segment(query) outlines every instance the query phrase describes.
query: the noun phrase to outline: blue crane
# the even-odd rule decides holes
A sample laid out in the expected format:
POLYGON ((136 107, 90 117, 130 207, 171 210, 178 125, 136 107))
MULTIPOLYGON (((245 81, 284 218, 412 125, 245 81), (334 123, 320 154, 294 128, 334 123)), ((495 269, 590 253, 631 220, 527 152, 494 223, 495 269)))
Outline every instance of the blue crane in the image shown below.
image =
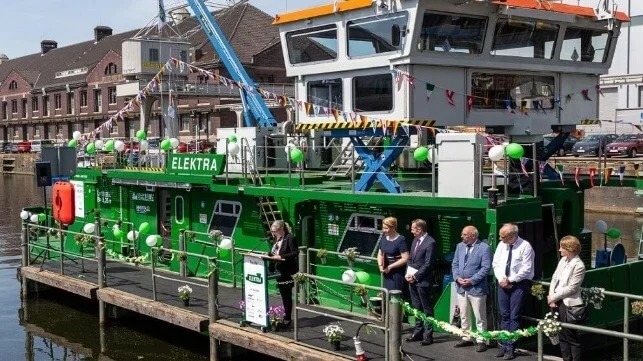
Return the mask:
MULTIPOLYGON (((193 11, 203 30, 214 47, 233 79, 238 82, 254 87, 254 83, 243 67, 233 50, 232 47, 217 24, 214 18, 202 0, 186 0, 193 11)), ((277 125, 276 120, 269 110, 260 94, 256 91, 250 92, 245 89, 241 88, 241 99, 244 106, 244 117, 246 126, 272 127, 277 125)))

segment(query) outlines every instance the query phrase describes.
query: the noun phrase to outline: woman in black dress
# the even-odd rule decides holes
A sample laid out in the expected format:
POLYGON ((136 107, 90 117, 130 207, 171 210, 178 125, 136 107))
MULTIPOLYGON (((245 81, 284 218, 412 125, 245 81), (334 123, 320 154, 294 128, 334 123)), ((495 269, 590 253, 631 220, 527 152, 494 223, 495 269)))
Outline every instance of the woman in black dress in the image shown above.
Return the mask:
POLYGON ((292 292, 294 285, 292 276, 298 272, 298 246, 292 234, 290 226, 282 220, 276 220, 271 226, 271 232, 274 243, 270 253, 271 258, 276 260, 275 267, 280 274, 277 279, 277 286, 281 295, 285 313, 284 321, 286 327, 290 325, 293 305, 293 297, 292 292))
POLYGON ((397 231, 397 219, 393 217, 388 217, 383 220, 383 235, 377 257, 379 269, 384 278, 384 288, 391 290, 399 290, 404 292, 406 285, 405 277, 406 267, 409 258, 409 254, 404 236, 400 235, 397 231))

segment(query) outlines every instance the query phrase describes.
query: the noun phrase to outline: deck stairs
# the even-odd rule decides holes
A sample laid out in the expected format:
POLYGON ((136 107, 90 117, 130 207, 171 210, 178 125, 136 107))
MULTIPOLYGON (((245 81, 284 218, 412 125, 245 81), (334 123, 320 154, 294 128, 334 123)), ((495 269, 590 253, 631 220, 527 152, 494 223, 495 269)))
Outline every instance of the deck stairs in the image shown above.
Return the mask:
MULTIPOLYGON (((354 147, 351 141, 341 149, 340 153, 329 168, 325 175, 334 180, 335 177, 350 177, 352 172, 358 173, 364 166, 364 161, 359 157, 354 154, 354 147)), ((382 137, 372 136, 362 138, 364 144, 371 147, 378 146, 383 142, 382 137)))

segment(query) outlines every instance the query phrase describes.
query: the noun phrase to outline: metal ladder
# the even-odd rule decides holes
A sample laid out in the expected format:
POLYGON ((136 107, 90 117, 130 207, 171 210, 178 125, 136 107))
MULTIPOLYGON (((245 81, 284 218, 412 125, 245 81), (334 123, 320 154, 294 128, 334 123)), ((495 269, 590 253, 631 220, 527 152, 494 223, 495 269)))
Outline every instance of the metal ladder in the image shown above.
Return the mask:
MULTIPOLYGON (((352 142, 349 142, 341 151, 338 157, 336 157, 333 163, 326 172, 326 176, 329 176, 331 180, 337 177, 347 177, 351 175, 351 172, 358 172, 364 167, 364 161, 359 157, 354 157, 354 148, 352 142)), ((367 146, 375 146, 379 144, 381 140, 381 137, 372 136, 363 138, 364 142, 367 146)))

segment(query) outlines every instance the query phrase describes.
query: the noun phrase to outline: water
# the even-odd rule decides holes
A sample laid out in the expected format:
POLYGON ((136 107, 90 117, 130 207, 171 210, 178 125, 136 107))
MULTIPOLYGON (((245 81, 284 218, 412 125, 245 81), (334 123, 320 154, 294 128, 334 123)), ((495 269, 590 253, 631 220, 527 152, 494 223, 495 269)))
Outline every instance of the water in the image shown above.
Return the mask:
MULTIPOLYGON (((111 322, 104 332, 100 330, 97 314, 97 307, 94 303, 63 293, 53 293, 30 299, 23 303, 20 299, 20 285, 16 277, 16 269, 20 264, 20 225, 19 212, 23 207, 41 205, 43 201, 42 189, 36 187, 31 176, 0 176, 0 361, 88 360, 119 361, 141 360, 208 361, 208 338, 204 336, 149 319, 133 318, 111 322)), ((610 227, 621 229, 623 243, 630 258, 638 254, 638 237, 643 221, 642 217, 592 213, 586 215, 585 222, 591 230, 598 219, 604 219, 610 227)), ((593 248, 603 247, 602 235, 594 235, 593 248)), ((246 355, 243 359, 268 360, 265 355, 246 355)), ((642 349, 631 350, 631 355, 640 354, 642 349)), ((615 243, 610 240, 609 247, 615 243)))

